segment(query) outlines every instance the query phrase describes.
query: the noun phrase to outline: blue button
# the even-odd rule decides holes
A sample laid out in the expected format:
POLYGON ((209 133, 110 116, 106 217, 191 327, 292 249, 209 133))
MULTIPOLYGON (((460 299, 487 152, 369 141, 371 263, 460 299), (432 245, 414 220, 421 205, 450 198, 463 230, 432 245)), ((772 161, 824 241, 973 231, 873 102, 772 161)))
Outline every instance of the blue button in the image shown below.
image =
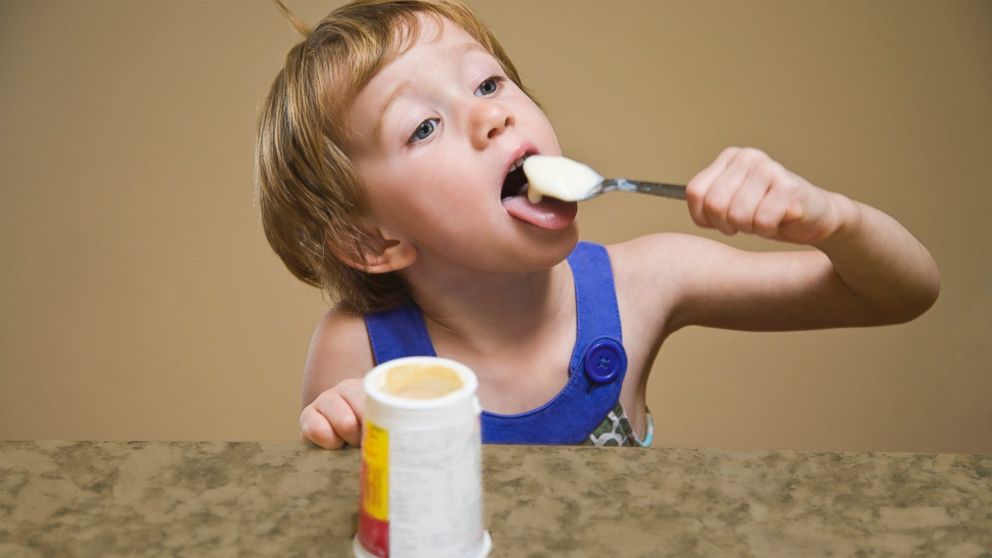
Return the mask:
POLYGON ((584 365, 586 374, 591 381, 602 384, 610 382, 616 378, 620 372, 625 371, 627 364, 627 358, 624 349, 620 343, 614 339, 607 337, 603 337, 594 341, 585 352, 584 365))

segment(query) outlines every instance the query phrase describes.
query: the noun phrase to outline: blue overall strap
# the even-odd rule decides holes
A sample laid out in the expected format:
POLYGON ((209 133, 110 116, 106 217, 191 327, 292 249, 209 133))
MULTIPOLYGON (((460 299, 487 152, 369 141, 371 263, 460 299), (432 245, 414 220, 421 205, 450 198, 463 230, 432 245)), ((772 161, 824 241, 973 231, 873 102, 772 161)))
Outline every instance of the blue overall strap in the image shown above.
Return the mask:
POLYGON ((437 356, 419 308, 411 301, 396 307, 382 311, 366 314, 365 321, 376 365, 398 358, 410 356, 437 356))
POLYGON ((568 383, 553 399, 540 407, 520 414, 504 415, 482 412, 482 438, 485 443, 520 444, 578 444, 585 440, 602 422, 618 401, 628 361, 622 345, 621 326, 610 262, 605 247, 581 241, 568 259, 575 285, 577 324, 576 341, 570 361, 568 383))

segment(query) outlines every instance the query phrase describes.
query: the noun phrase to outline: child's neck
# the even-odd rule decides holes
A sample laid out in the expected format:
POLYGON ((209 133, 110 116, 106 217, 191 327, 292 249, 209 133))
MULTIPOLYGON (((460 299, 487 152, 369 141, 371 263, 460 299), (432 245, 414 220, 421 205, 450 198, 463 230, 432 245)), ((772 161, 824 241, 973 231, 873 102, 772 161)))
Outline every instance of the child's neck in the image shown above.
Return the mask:
POLYGON ((570 267, 564 261, 545 271, 523 274, 489 274, 475 273, 456 276, 414 276, 409 278, 415 298, 423 313, 436 345, 447 341, 479 355, 495 354, 506 351, 506 347, 525 344, 530 340, 539 340, 546 335, 553 334, 564 324, 574 324, 574 291, 570 267))

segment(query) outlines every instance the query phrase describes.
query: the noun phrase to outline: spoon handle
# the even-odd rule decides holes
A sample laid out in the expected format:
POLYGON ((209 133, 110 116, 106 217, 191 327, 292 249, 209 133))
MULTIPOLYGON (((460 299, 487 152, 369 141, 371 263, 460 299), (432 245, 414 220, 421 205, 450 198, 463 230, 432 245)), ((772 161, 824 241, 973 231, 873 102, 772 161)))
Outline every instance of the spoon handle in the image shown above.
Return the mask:
POLYGON ((682 200, 686 200, 685 185, 679 185, 631 180, 620 178, 613 178, 603 181, 603 192, 612 191, 635 192, 682 200))

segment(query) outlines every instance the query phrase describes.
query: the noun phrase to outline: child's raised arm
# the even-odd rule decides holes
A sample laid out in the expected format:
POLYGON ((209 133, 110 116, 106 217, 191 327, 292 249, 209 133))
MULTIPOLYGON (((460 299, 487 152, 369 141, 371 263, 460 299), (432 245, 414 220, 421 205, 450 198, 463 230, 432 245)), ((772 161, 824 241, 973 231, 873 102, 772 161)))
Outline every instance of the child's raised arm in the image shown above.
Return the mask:
POLYGON ((784 330, 897 323, 913 319, 931 306, 938 295, 940 278, 935 262, 924 246, 893 218, 876 209, 815 186, 754 148, 728 148, 687 184, 687 198, 690 215, 696 224, 731 235, 741 231, 780 241, 813 246, 819 250, 755 253, 738 250, 717 242, 681 235, 660 235, 643 241, 639 249, 647 254, 645 264, 664 272, 672 291, 661 304, 669 305, 665 329, 669 332, 688 324, 751 330, 784 330))

